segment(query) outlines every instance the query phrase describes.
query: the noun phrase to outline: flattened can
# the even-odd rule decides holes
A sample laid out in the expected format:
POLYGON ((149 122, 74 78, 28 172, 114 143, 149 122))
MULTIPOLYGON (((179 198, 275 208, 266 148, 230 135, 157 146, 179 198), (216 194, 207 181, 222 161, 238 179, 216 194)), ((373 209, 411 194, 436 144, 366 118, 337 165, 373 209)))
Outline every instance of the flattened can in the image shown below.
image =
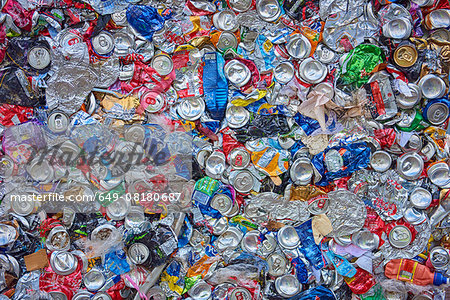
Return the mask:
POLYGON ((272 276, 277 277, 281 276, 286 273, 289 269, 290 268, 290 264, 286 257, 282 254, 277 252, 268 256, 267 261, 269 268, 268 273, 272 276))
POLYGON ((248 289, 242 287, 238 287, 234 289, 233 289, 229 297, 230 300, 251 300, 253 299, 252 295, 248 289))
POLYGON ((430 30, 441 28, 448 28, 450 25, 450 10, 448 9, 437 9, 426 15, 424 19, 424 23, 427 29, 430 30))
POLYGON ((301 290, 302 286, 298 280, 297 277, 291 274, 286 274, 282 276, 275 279, 275 287, 278 293, 281 296, 285 298, 289 298, 294 296, 298 294, 301 290))
POLYGON ((238 24, 236 20, 236 16, 234 12, 232 10, 226 9, 227 10, 220 11, 213 15, 213 23, 216 28, 222 31, 228 31, 233 32, 237 30, 238 28, 238 24))
POLYGON ((241 148, 235 148, 230 151, 228 155, 227 160, 231 166, 235 169, 244 169, 249 165, 251 161, 251 157, 249 152, 244 148, 243 147, 241 148))
POLYGON ((223 52, 231 48, 236 49, 238 45, 238 41, 236 37, 233 33, 224 31, 226 32, 221 32, 215 47, 220 51, 223 52))
POLYGON ((316 84, 322 82, 328 74, 328 70, 326 66, 319 61, 314 59, 310 57, 310 58, 305 59, 300 65, 298 70, 299 72, 300 77, 306 82, 316 84))
POLYGON ((177 113, 184 119, 189 121, 193 121, 197 120, 201 117, 205 110, 205 103, 203 99, 199 97, 193 97, 191 98, 184 98, 181 103, 178 104, 177 109, 177 113))
POLYGON ((423 188, 419 187, 417 187, 411 192, 410 197, 410 201, 413 206, 419 209, 425 209, 431 204, 432 200, 432 194, 427 190, 423 188))
POLYGON ((72 273, 76 270, 78 265, 78 261, 76 257, 72 254, 70 252, 62 251, 55 251, 51 254, 50 259, 50 264, 53 270, 56 274, 63 275, 68 275, 72 273))
POLYGON ((64 113, 60 111, 53 111, 48 115, 47 122, 48 127, 52 132, 57 133, 62 133, 66 131, 69 126, 70 120, 68 116, 64 113))
POLYGON ((281 8, 277 0, 256 0, 256 10, 261 19, 262 19, 267 22, 273 22, 277 20, 281 14, 281 8))
POLYGON ((104 56, 110 56, 112 53, 114 49, 115 45, 113 36, 108 32, 106 31, 101 31, 101 32, 92 38, 91 41, 93 50, 99 55, 104 56))
POLYGON ((293 64, 289 61, 284 61, 277 65, 274 71, 274 76, 277 81, 281 84, 285 84, 291 81, 294 77, 295 72, 293 64))
POLYGON ((236 12, 241 13, 239 12, 244 12, 248 10, 249 10, 252 5, 252 0, 227 0, 228 3, 231 8, 232 9, 236 12))
POLYGON ((445 93, 446 87, 444 80, 437 76, 433 74, 427 74, 420 79, 418 85, 421 89, 422 94, 424 98, 430 99, 434 99, 443 97, 445 93))
POLYGON ((423 160, 419 154, 412 152, 414 153, 407 153, 398 158, 397 163, 397 170, 400 176, 408 180, 414 180, 420 177, 422 173, 424 165, 423 160))
POLYGON ((251 73, 248 67, 237 59, 233 59, 226 63, 224 68, 224 72, 227 79, 229 81, 234 85, 239 88, 245 86, 249 81, 251 77, 251 73))
POLYGON ((232 184, 236 191, 243 194, 249 193, 252 189, 253 190, 256 183, 256 179, 249 170, 240 170, 238 171, 231 172, 230 177, 229 179, 231 184, 232 184))
POLYGON ((379 172, 383 172, 387 171, 390 167, 392 163, 392 159, 390 155, 387 152, 380 150, 373 153, 370 160, 371 167, 376 171, 379 172))
POLYGON ((403 109, 410 109, 414 107, 421 100, 422 96, 421 90, 418 85, 412 83, 408 83, 408 87, 411 94, 411 96, 409 96, 402 94, 396 97, 396 101, 398 106, 403 109))
POLYGON ((286 49, 289 55, 295 59, 302 59, 308 57, 311 53, 311 44, 310 42, 304 35, 300 34, 295 34, 291 35, 289 40, 286 46, 286 49))
POLYGON ((294 227, 290 226, 284 226, 278 231, 277 235, 278 243, 284 248, 289 249, 293 249, 297 248, 300 244, 300 239, 294 227))
POLYGON ((171 73, 173 69, 173 63, 172 59, 169 55, 162 52, 157 52, 159 53, 155 53, 155 54, 150 62, 150 66, 154 69, 156 70, 156 72, 162 76, 165 76, 171 73))
POLYGON ((450 255, 449 250, 439 246, 436 247, 434 247, 430 252, 430 256, 429 254, 430 261, 434 268, 438 270, 447 270, 449 266, 450 262, 450 255))
POLYGON ((407 68, 413 66, 416 62, 418 58, 418 53, 415 47, 412 43, 406 43, 408 44, 401 45, 395 49, 393 57, 395 62, 398 66, 407 68))
POLYGON ((404 248, 409 245, 412 240, 412 234, 409 228, 403 225, 396 225, 389 233, 389 241, 392 246, 396 248, 404 248))
POLYGON ((51 62, 51 59, 50 50, 42 45, 37 45, 33 47, 28 51, 27 58, 28 64, 33 68, 37 70, 42 70, 49 66, 51 62))
POLYGON ((446 121, 448 119, 449 115, 450 102, 446 99, 437 99, 433 100, 430 100, 427 104, 423 110, 423 116, 425 120, 426 121, 433 125, 440 125, 446 121))
POLYGON ((248 110, 241 106, 237 106, 231 105, 227 108, 226 113, 226 119, 230 128, 241 128, 245 126, 248 122, 250 118, 250 114, 248 110))
POLYGON ((411 33, 412 28, 412 24, 411 23, 407 18, 401 17, 400 18, 396 18, 383 25, 382 30, 382 32, 385 37, 396 39, 405 39, 409 37, 411 33))

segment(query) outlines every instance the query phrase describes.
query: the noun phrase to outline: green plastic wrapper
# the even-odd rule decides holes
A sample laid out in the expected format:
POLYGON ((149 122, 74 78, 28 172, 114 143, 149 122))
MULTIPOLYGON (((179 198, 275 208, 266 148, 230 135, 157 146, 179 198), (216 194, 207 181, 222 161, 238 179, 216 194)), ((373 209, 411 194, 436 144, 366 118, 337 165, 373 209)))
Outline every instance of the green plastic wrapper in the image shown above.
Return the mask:
POLYGON ((353 90, 360 87, 364 84, 367 83, 371 73, 376 67, 385 62, 385 56, 381 49, 375 45, 365 44, 361 44, 350 51, 344 61, 342 68, 341 68, 338 81, 340 85, 347 86, 353 90))

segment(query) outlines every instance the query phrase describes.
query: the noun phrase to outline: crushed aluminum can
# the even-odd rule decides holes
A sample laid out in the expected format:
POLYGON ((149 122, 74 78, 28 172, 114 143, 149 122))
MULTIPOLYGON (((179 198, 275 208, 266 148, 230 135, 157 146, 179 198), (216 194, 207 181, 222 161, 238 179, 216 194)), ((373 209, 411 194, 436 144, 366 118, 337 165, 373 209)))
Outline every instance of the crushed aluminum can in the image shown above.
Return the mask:
POLYGON ((151 263, 151 259, 150 252, 149 248, 144 244, 142 243, 134 243, 128 248, 127 253, 130 260, 130 261, 136 265, 140 265, 148 263, 151 263))
POLYGON ((29 65, 33 68, 37 70, 42 70, 49 66, 51 62, 51 57, 49 49, 43 46, 33 46, 29 51, 27 55, 27 61, 29 65))
POLYGON ((251 160, 251 156, 249 152, 244 148, 233 148, 229 153, 227 157, 227 160, 231 166, 235 169, 244 169, 250 164, 251 160))
POLYGON ((420 6, 421 7, 429 6, 434 4, 435 0, 410 0, 414 3, 420 6))
POLYGON ((59 275, 68 275, 74 272, 77 268, 78 264, 78 260, 72 253, 65 251, 53 251, 50 257, 50 264, 54 272, 59 275))
POLYGON ((244 236, 241 242, 241 248, 246 251, 250 253, 257 253, 257 252, 259 248, 259 240, 260 232, 256 230, 251 230, 253 231, 248 231, 244 236))
POLYGON ((226 113, 226 119, 230 128, 241 128, 245 126, 248 122, 250 118, 250 114, 248 110, 241 106, 237 106, 231 105, 227 108, 226 113))
POLYGON ((427 216, 423 210, 420 210, 414 207, 409 207, 403 212, 403 216, 405 220, 413 226, 421 224, 427 220, 427 216))
POLYGON ((249 170, 240 170, 238 171, 232 171, 229 178, 230 182, 237 192, 244 194, 249 193, 252 189, 253 191, 257 181, 256 179, 249 170))
POLYGON ((418 153, 422 148, 423 144, 422 143, 422 138, 417 134, 412 134, 407 142, 403 147, 401 145, 400 149, 401 148, 403 152, 414 152, 418 153))
POLYGON ((164 94, 162 93, 156 94, 156 93, 152 91, 148 91, 146 92, 140 96, 140 99, 141 103, 147 103, 148 105, 145 109, 147 112, 152 113, 156 113, 161 111, 165 108, 166 104, 166 100, 164 94))
POLYGON ((389 243, 394 247, 399 249, 404 248, 410 244, 412 240, 412 236, 411 232, 409 228, 403 225, 396 225, 389 233, 389 243))
POLYGON ((121 26, 127 26, 128 24, 126 14, 126 10, 121 10, 123 11, 116 12, 112 14, 111 13, 111 18, 114 22, 116 25, 121 26))
POLYGON ((289 298, 294 296, 298 294, 301 290, 302 286, 298 280, 297 277, 291 274, 286 274, 284 275, 279 277, 275 279, 275 287, 277 292, 284 298, 289 298))
POLYGON ((17 174, 18 168, 16 164, 14 162, 9 156, 5 155, 0 158, 0 177, 7 178, 17 174))
POLYGON ((222 31, 228 31, 233 32, 237 30, 238 29, 238 25, 235 14, 232 10, 226 9, 227 10, 220 11, 213 15, 213 23, 216 28, 222 31))
POLYGON ((123 31, 119 31, 115 33, 114 32, 113 39, 114 37, 115 48, 114 50, 115 54, 121 57, 124 57, 129 54, 134 45, 134 39, 127 33, 123 31))
POLYGON ((184 98, 181 103, 180 102, 177 106, 177 112, 182 118, 190 121, 194 121, 199 119, 201 117, 205 110, 205 103, 203 99, 199 97, 193 97, 191 98, 184 98))
POLYGON ((6 224, 0 223, 0 246, 6 246, 12 243, 16 240, 18 236, 18 232, 16 228, 12 226, 6 224))
POLYGON ((398 66, 406 68, 413 66, 416 62, 418 58, 418 53, 416 49, 413 44, 409 44, 399 45, 394 52, 394 56, 393 54, 394 61, 398 66))
POLYGON ((352 238, 352 243, 364 250, 371 251, 378 248, 380 240, 378 235, 374 234, 368 230, 364 229, 362 230, 357 232, 352 235, 351 240, 352 238))
POLYGON ((211 295, 211 286, 207 283, 204 280, 200 279, 189 289, 188 294, 191 298, 195 300, 208 299, 211 295))
POLYGON ((314 57, 322 63, 325 64, 329 64, 336 61, 338 59, 338 55, 333 51, 324 45, 323 44, 319 44, 316 49, 314 53, 314 57))
POLYGON ((90 300, 93 295, 93 294, 87 291, 80 291, 73 295, 72 300, 90 300))
POLYGON ((252 295, 248 289, 241 287, 237 287, 232 290, 231 293, 229 297, 230 300, 249 300, 253 299, 252 295))
POLYGON ((430 142, 429 142, 425 145, 424 145, 420 152, 421 156, 422 155, 424 162, 426 162, 430 161, 435 154, 436 152, 435 146, 430 142))
POLYGON ((408 87, 410 91, 411 95, 412 96, 407 96, 403 94, 401 94, 395 98, 398 106, 399 107, 403 109, 410 109, 414 107, 421 100, 422 96, 421 90, 418 85, 412 83, 408 83, 408 87))
POLYGON ((292 35, 291 35, 287 44, 286 47, 288 54, 295 59, 302 59, 308 57, 311 53, 311 44, 310 42, 304 35, 300 34, 294 34, 292 35))
POLYGON ((245 12, 251 8, 252 4, 252 0, 227 0, 228 3, 231 8, 232 9, 236 12, 240 13, 245 12))
POLYGON ((145 138, 145 127, 139 124, 134 124, 130 126, 125 130, 124 135, 125 140, 135 143, 143 143, 143 142, 145 138))
POLYGON ((210 201, 210 206, 214 209, 218 211, 223 215, 225 215, 229 213, 233 208, 233 201, 228 195, 224 194, 216 194, 210 201))
POLYGON ((286 256, 281 253, 277 252, 275 252, 268 256, 267 261, 269 268, 268 273, 272 276, 277 277, 281 276, 287 272, 287 271, 290 267, 290 263, 287 259, 286 256))
POLYGON ((121 197, 116 200, 106 207, 106 213, 108 217, 112 220, 121 220, 125 219, 125 218, 128 213, 130 209, 131 205, 130 201, 128 201, 123 197, 121 197))
POLYGON ((389 38, 398 39, 405 39, 409 37, 411 35, 412 25, 410 21, 406 18, 401 17, 393 19, 384 25, 383 24, 382 31, 384 36, 389 38))
POLYGON ((433 125, 437 126, 440 125, 446 121, 449 117, 450 108, 450 103, 448 100, 444 99, 435 99, 429 101, 423 110, 424 119, 433 125))
POLYGON ((313 167, 310 160, 306 158, 300 158, 296 160, 295 160, 293 164, 291 165, 290 170, 290 176, 294 184, 301 185, 306 185, 311 182, 314 173, 313 168, 313 167))
POLYGON ((246 85, 249 81, 251 77, 251 73, 248 67, 244 64, 238 60, 234 59, 226 63, 224 67, 224 73, 228 81, 229 81, 234 85, 237 87, 242 87, 246 85))
POLYGON ((92 300, 113 300, 109 294, 105 292, 99 292, 95 294, 91 299, 92 300))
POLYGON ((120 66, 119 75, 119 80, 126 81, 126 80, 130 80, 132 79, 134 74, 135 66, 132 62, 131 64, 124 64, 120 66))
POLYGON ((113 36, 108 32, 106 31, 102 31, 94 37, 91 40, 93 50, 98 54, 102 56, 109 56, 113 52, 115 45, 113 36))
POLYGON ((48 116, 47 121, 48 127, 52 132, 56 133, 60 133, 64 132, 68 129, 70 121, 69 117, 64 113, 60 111, 52 111, 48 116))
POLYGON ((442 28, 448 28, 450 25, 450 10, 448 9, 438 9, 431 12, 425 16, 424 21, 425 27, 430 30, 442 28))
POLYGON ((446 271, 449 266, 450 262, 450 255, 449 250, 439 246, 436 246, 438 247, 434 247, 430 252, 430 256, 429 254, 431 264, 432 264, 435 269, 438 270, 446 271))
POLYGON ((373 153, 370 160, 371 167, 376 171, 379 172, 383 172, 387 171, 390 167, 392 163, 392 158, 388 152, 380 150, 373 153))
POLYGON ((281 84, 285 84, 289 82, 294 78, 295 72, 293 64, 289 61, 284 61, 277 65, 274 71, 274 76, 277 81, 281 84))
POLYGON ((49 293, 49 294, 52 300, 67 300, 68 298, 66 294, 62 292, 58 291, 52 291, 50 292, 49 293))
POLYGON ((423 188, 419 187, 417 187, 411 192, 410 197, 410 201, 413 206, 419 209, 426 209, 431 204, 432 200, 432 194, 427 190, 423 188))
POLYGON ((404 154, 398 158, 397 163, 397 170, 400 176, 408 180, 414 180, 420 177, 423 171, 424 163, 422 157, 416 153, 412 152, 413 153, 408 153, 404 154))
POLYGON ((221 174, 225 171, 226 167, 226 158, 223 152, 218 151, 214 151, 208 158, 206 161, 205 165, 205 169, 208 175, 213 178, 218 179, 219 179, 221 174))
POLYGON ((313 83, 314 84, 322 82, 328 74, 328 70, 326 66, 319 61, 316 60, 310 57, 304 60, 303 60, 299 67, 298 71, 301 78, 305 81, 309 83, 313 83))
POLYGON ((55 226, 49 233, 46 239, 46 246, 49 251, 61 251, 68 250, 70 247, 70 237, 68 233, 64 227, 62 226, 55 226))
POLYGON ((430 165, 427 170, 427 175, 431 182, 441 188, 445 188, 450 187, 449 166, 444 162, 437 162, 435 163, 430 165))
POLYGON ((93 267, 90 271, 85 274, 83 278, 83 282, 88 291, 98 291, 104 285, 106 281, 105 277, 101 271, 93 267))
POLYGON ((228 227, 226 231, 219 236, 215 242, 215 244, 217 251, 222 252, 228 249, 232 250, 237 248, 240 244, 243 237, 243 233, 236 227, 228 227))
POLYGON ((330 203, 328 197, 325 195, 319 195, 321 196, 317 196, 310 199, 308 199, 308 212, 309 212, 314 215, 318 215, 327 213, 329 206, 330 203))
POLYGON ((446 89, 445 81, 436 75, 432 74, 428 74, 428 75, 423 76, 419 81, 418 85, 421 89, 422 94, 424 98, 431 99, 435 99, 444 96, 446 89))
POLYGON ((273 22, 277 20, 281 14, 281 8, 278 1, 274 0, 256 0, 256 10, 261 19, 262 19, 267 22, 273 22))
POLYGON ((153 57, 150 62, 150 66, 161 76, 165 76, 171 73, 174 67, 173 64, 172 58, 168 55, 162 52, 157 52, 153 57))
POLYGON ((52 180, 54 176, 54 170, 51 166, 48 160, 44 159, 45 160, 40 161, 40 159, 35 159, 29 163, 26 168, 27 171, 33 180, 43 182, 48 182, 52 180))
POLYGON ((235 49, 238 45, 238 41, 235 35, 232 33, 225 31, 221 33, 220 34, 216 47, 219 51, 223 52, 231 48, 235 49))
POLYGON ((284 226, 277 232, 277 236, 278 242, 279 243, 281 247, 288 249, 294 249, 298 247, 300 243, 300 239, 294 227, 290 226, 284 226))

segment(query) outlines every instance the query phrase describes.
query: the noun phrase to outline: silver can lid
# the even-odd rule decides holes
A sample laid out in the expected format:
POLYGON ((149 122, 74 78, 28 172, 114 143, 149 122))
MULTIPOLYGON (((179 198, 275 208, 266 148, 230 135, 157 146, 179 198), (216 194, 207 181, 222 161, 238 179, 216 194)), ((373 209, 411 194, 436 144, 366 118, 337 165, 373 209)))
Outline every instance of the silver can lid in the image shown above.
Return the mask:
POLYGON ((406 144, 402 147, 401 147, 404 152, 419 152, 422 148, 422 139, 418 134, 414 133, 415 134, 412 134, 406 144))
POLYGON ((446 121, 449 116, 449 108, 445 103, 441 103, 437 102, 430 105, 427 110, 426 115, 429 122, 433 125, 440 125, 446 121))
POLYGON ((155 286, 151 288, 145 293, 148 299, 159 300, 166 300, 167 298, 167 296, 165 292, 159 286, 155 286))
POLYGON ((173 69, 173 63, 172 58, 168 55, 161 53, 156 55, 151 59, 150 66, 158 72, 161 76, 165 76, 171 73, 173 69))
POLYGON ((214 151, 208 158, 206 161, 205 168, 208 172, 210 174, 213 176, 218 178, 225 171, 226 167, 226 159, 224 153, 223 153, 219 151, 214 151))
MULTIPOLYGON (((11 204, 10 202, 12 212, 20 216, 27 216, 31 214, 35 211, 37 203, 31 198, 32 199, 27 198, 26 200, 19 199, 15 199, 11 198, 11 204)), ((29 197, 33 197, 31 194, 27 194, 23 196, 29 197)))
POLYGON ((54 272, 59 275, 68 275, 74 272, 77 268, 78 264, 78 260, 73 254, 66 251, 55 251, 51 254, 50 259, 50 264, 54 272))
POLYGON ((125 130, 124 135, 125 140, 136 143, 143 143, 145 136, 145 127, 139 124, 133 124, 125 130))
POLYGON ((224 251, 228 249, 232 250, 238 247, 243 237, 243 233, 236 227, 228 227, 226 231, 219 236, 215 242, 215 246, 218 251, 224 251))
POLYGON ((220 51, 222 52, 228 49, 233 48, 233 49, 237 48, 238 44, 238 42, 236 36, 232 33, 226 31, 221 33, 218 41, 216 45, 216 48, 220 51))
POLYGON ((242 287, 238 287, 234 289, 233 289, 229 297, 230 300, 251 300, 253 299, 252 295, 248 289, 242 287))
POLYGON ((392 246, 396 248, 404 248, 409 245, 412 239, 412 235, 411 232, 408 227, 407 227, 403 225, 398 225, 391 229, 389 233, 389 241, 392 246))
POLYGON ((242 87, 246 85, 249 81, 251 77, 251 73, 248 67, 237 59, 233 59, 226 63, 224 67, 224 73, 228 81, 229 81, 234 85, 237 87, 242 87))
POLYGON ((442 247, 438 246, 431 249, 429 257, 430 257, 430 261, 435 269, 440 270, 446 270, 448 267, 450 263, 450 254, 448 250, 442 247))
POLYGON ((193 121, 197 120, 201 117, 205 110, 205 103, 203 99, 199 97, 195 97, 193 98, 187 98, 183 99, 181 103, 177 106, 177 113, 184 119, 189 121, 193 121))
POLYGON ((36 159, 27 165, 26 169, 28 173, 33 179, 33 180, 41 182, 41 183, 49 181, 53 178, 54 174, 54 170, 49 163, 48 160, 45 159, 41 161, 38 159, 36 159))
POLYGON ((302 185, 306 185, 310 183, 313 176, 313 169, 311 163, 311 161, 307 158, 306 158, 301 157, 294 161, 295 162, 291 165, 290 172, 290 177, 294 183, 295 184, 302 185))
POLYGON ((275 279, 275 287, 277 291, 281 296, 286 298, 295 296, 295 295, 299 293, 302 287, 301 283, 298 281, 297 277, 291 274, 287 274, 282 276, 275 279))
POLYGON ((380 150, 373 153, 370 159, 370 163, 372 168, 376 171, 379 172, 383 172, 387 171, 390 167, 392 163, 392 159, 390 155, 385 151, 380 150))
POLYGON ((213 15, 213 23, 216 28, 222 31, 228 31, 233 32, 237 30, 238 28, 238 24, 236 19, 236 15, 232 10, 228 9, 221 11, 213 15))
POLYGON ((218 211, 223 215, 224 215, 231 211, 233 207, 233 202, 231 198, 228 195, 224 194, 216 194, 211 200, 210 202, 210 206, 214 209, 218 211))
POLYGON ((117 228, 110 224, 104 224, 98 226, 92 231, 91 236, 91 241, 96 242, 103 242, 108 240, 109 239, 118 232, 117 228))
POLYGON ((108 32, 107 31, 103 31, 91 39, 93 49, 100 55, 106 55, 110 53, 114 50, 115 45, 113 36, 108 32))
POLYGON ((279 4, 277 0, 256 0, 256 10, 261 19, 262 19, 267 22, 273 22, 277 20, 281 14, 281 9, 279 4))
POLYGON ((202 149, 196 153, 196 159, 201 168, 205 168, 206 162, 206 161, 211 154, 211 151, 208 149, 202 149))
POLYGON ((226 217, 223 217, 219 219, 216 219, 212 227, 213 229, 213 234, 217 236, 218 236, 225 232, 228 227, 228 221, 226 217))
POLYGON ((152 91, 148 91, 140 96, 141 103, 145 103, 149 105, 144 109, 148 112, 151 113, 155 113, 159 112, 165 107, 166 101, 165 97, 163 93, 156 93, 152 91))
POLYGON ((310 57, 302 61, 302 62, 299 67, 299 74, 301 78, 307 82, 312 83, 319 83, 323 81, 327 75, 328 74, 328 70, 326 66, 319 61, 310 57))
POLYGON ((259 246, 258 250, 258 254, 264 257, 268 256, 269 255, 274 252, 277 247, 277 242, 275 238, 271 235, 266 234, 265 237, 265 238, 259 246))
POLYGON ((274 76, 277 81, 281 84, 285 84, 291 81, 294 77, 295 72, 293 64, 289 61, 284 61, 277 65, 274 71, 274 76))
POLYGON ((378 248, 380 240, 379 241, 379 236, 369 231, 369 230, 364 229, 357 232, 352 235, 352 243, 364 250, 371 251, 378 248))
POLYGON ((87 291, 79 291, 73 296, 72 300, 90 300, 93 294, 87 291))
POLYGON ((233 175, 230 174, 230 181, 235 189, 237 191, 244 194, 249 192, 253 189, 256 182, 256 178, 252 175, 250 171, 246 170, 238 170, 240 171, 235 171, 231 172, 233 175))
POLYGON ((427 74, 420 79, 418 85, 420 87, 423 97, 427 98, 428 99, 434 99, 442 97, 445 93, 446 87, 444 80, 437 76, 433 74, 427 74))
POLYGON ((119 31, 113 34, 113 36, 115 44, 115 49, 114 51, 116 55, 123 57, 129 54, 134 45, 134 39, 127 33, 123 31, 119 31))
POLYGON ((249 10, 252 5, 252 0, 229 0, 228 2, 231 8, 232 9, 237 12, 244 12, 248 10, 249 10))
POLYGON ((442 188, 450 183, 449 174, 449 166, 444 162, 437 162, 427 169, 427 174, 432 183, 442 188))
POLYGON ((289 262, 284 255, 281 254, 277 252, 268 256, 267 261, 269 268, 268 272, 271 276, 278 277, 286 273, 288 270, 290 266, 289 262))
POLYGON ((0 246, 4 246, 9 244, 15 241, 18 234, 17 230, 12 226, 5 224, 1 224, 0 222, 0 246))
POLYGON ((50 51, 46 47, 40 46, 33 46, 29 51, 27 55, 27 59, 28 63, 31 67, 35 69, 40 70, 44 69, 49 66, 51 62, 51 58, 50 51))
POLYGON ((62 292, 58 291, 52 291, 50 292, 49 293, 49 294, 52 300, 66 300, 68 299, 66 294, 62 292))
POLYGON ((226 113, 226 117, 228 124, 229 128, 240 128, 246 125, 248 122, 250 118, 250 114, 244 107, 240 106, 237 106, 231 105, 227 108, 226 113))
POLYGON ((400 18, 396 18, 383 25, 382 30, 382 32, 385 37, 396 39, 404 39, 408 38, 411 34, 412 27, 411 23, 407 18, 401 17, 400 18))
POLYGON ((97 291, 104 285, 106 281, 105 277, 101 271, 97 269, 94 268, 84 275, 83 280, 84 284, 89 291, 97 291))
POLYGON ((290 37, 290 38, 286 46, 287 51, 290 56, 296 59, 302 59, 308 57, 311 53, 311 44, 310 42, 304 35, 300 34, 295 34, 290 37))
POLYGON ((5 155, 0 158, 0 176, 4 178, 8 178, 12 176, 13 175, 16 168, 16 166, 14 162, 9 156, 5 155))
POLYGON ((121 10, 123 11, 116 12, 112 14, 111 13, 111 18, 114 22, 116 25, 121 26, 127 26, 128 24, 126 14, 126 10, 121 10))
POLYGON ((423 160, 419 154, 413 152, 411 153, 407 153, 398 158, 397 163, 397 170, 400 176, 406 179, 410 180, 414 180, 420 177, 423 170, 424 164, 423 160))
POLYGON ((129 212, 125 218, 125 222, 124 225, 126 229, 140 228, 138 227, 145 222, 146 218, 144 212, 144 210, 142 206, 131 206, 129 212))
POLYGON ((120 65, 119 78, 120 80, 124 81, 132 79, 134 74, 135 65, 132 63, 130 64, 124 64, 120 65))
POLYGON ((278 243, 284 248, 289 249, 293 249, 297 248, 300 244, 300 239, 297 232, 294 227, 290 226, 284 226, 278 231, 277 235, 278 243))
POLYGON ((431 160, 435 154, 436 153, 436 149, 434 145, 430 142, 429 142, 421 149, 420 154, 422 154, 425 163, 431 160))
POLYGON ((324 45, 323 44, 319 44, 316 49, 314 53, 314 56, 321 62, 325 64, 329 64, 336 61, 338 57, 336 53, 324 45))
POLYGON ((188 294, 193 300, 206 300, 210 298, 212 293, 211 286, 207 283, 204 280, 200 279, 189 289, 188 294))
POLYGON ((57 133, 61 133, 66 131, 69 125, 70 121, 69 117, 64 113, 62 112, 56 111, 49 114, 47 120, 48 127, 52 132, 57 133))
POLYGON ((241 246, 243 250, 248 252, 251 253, 255 253, 258 251, 259 245, 259 238, 260 232, 256 230, 252 230, 254 231, 248 231, 244 236, 241 242, 241 246))
POLYGON ((427 190, 423 188, 419 187, 417 187, 411 192, 410 197, 410 201, 413 206, 419 209, 425 209, 431 204, 432 200, 432 194, 427 190))
POLYGON ((231 166, 235 169, 244 169, 250 164, 251 160, 251 156, 249 152, 242 148, 233 148, 228 155, 228 161, 231 166))
POLYGON ((55 226, 49 233, 46 240, 46 247, 49 251, 53 251, 60 250, 58 251, 67 250, 70 248, 70 237, 68 233, 64 227, 62 226, 55 226))
POLYGON ((404 209, 403 216, 404 218, 409 224, 414 225, 418 225, 426 221, 427 217, 424 211, 422 210, 417 209, 413 207, 408 207, 405 211, 404 209))
POLYGON ((126 201, 125 197, 119 197, 119 198, 106 207, 106 212, 108 217, 113 220, 123 220, 127 215, 130 209, 131 205, 130 201, 126 201))
POLYGON ((408 87, 411 94, 411 96, 408 95, 408 96, 402 93, 397 97, 396 98, 397 104, 400 108, 404 109, 408 109, 412 108, 419 102, 422 97, 421 88, 417 85, 412 83, 408 83, 408 87))
POLYGON ((403 127, 407 127, 411 126, 412 122, 413 122, 417 112, 416 111, 415 109, 409 109, 407 110, 402 110, 401 112, 401 116, 399 121, 397 124, 398 126, 403 127))

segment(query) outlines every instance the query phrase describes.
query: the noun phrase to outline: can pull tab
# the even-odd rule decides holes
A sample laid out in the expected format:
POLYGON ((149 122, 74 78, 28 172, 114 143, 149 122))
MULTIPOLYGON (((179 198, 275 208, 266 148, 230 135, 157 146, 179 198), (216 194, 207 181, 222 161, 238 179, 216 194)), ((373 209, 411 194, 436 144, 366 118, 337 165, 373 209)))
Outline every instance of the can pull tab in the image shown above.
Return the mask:
POLYGON ((63 128, 63 124, 61 116, 57 115, 59 116, 56 116, 54 122, 55 120, 55 126, 57 129, 61 129, 63 128))

